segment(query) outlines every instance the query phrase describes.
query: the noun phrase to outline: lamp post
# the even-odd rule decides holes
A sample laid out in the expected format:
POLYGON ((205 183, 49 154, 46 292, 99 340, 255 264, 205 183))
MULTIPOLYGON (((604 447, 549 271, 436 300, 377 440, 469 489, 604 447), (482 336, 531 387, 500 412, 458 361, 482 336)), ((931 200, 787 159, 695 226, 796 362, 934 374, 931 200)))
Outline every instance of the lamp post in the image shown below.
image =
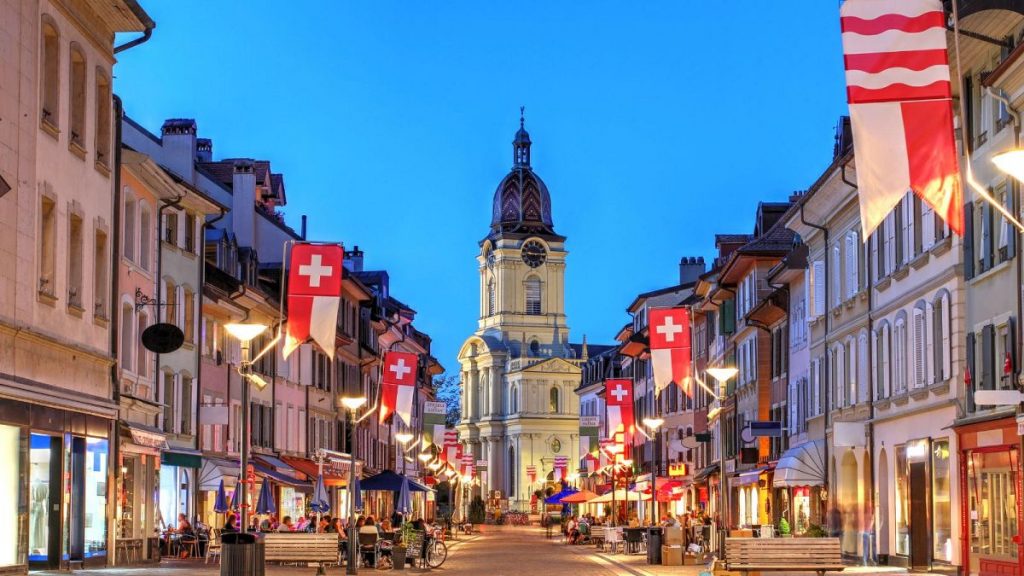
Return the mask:
MULTIPOLYGON (((719 418, 719 443, 720 453, 719 455, 720 467, 719 473, 720 477, 720 508, 719 515, 723 526, 727 523, 725 522, 728 501, 727 492, 727 478, 725 472, 725 445, 724 422, 719 418)), ((734 367, 717 367, 706 369, 706 372, 716 380, 719 385, 719 412, 721 409, 721 403, 726 395, 726 384, 731 378, 735 377, 739 370, 734 367)))
POLYGON ((657 477, 657 472, 660 466, 660 449, 658 439, 658 430, 664 423, 663 418, 645 418, 642 423, 651 430, 655 454, 652 460, 651 485, 652 504, 651 509, 651 525, 654 526, 658 519, 657 512, 657 487, 656 483, 657 477))
MULTIPOLYGON (((357 574, 356 566, 357 554, 357 533, 355 527, 356 522, 355 515, 355 461, 354 446, 349 446, 350 466, 347 491, 349 504, 348 527, 348 548, 346 574, 353 575, 357 574)), ((348 411, 352 418, 354 427, 356 423, 356 413, 366 402, 366 397, 352 397, 342 396, 339 403, 348 411)), ((355 436, 353 427, 353 438, 355 436)))
MULTIPOLYGON (((250 379, 262 384, 261 388, 265 387, 266 382, 252 373, 252 366, 251 341, 268 329, 266 325, 255 323, 234 323, 225 325, 225 329, 229 334, 240 342, 241 354, 240 362, 237 370, 241 378, 242 411, 241 426, 242 438, 240 450, 240 468, 239 483, 242 488, 239 500, 240 518, 240 531, 247 531, 249 526, 247 474, 248 470, 251 436, 249 416, 250 408, 250 379)), ((258 355, 262 357, 266 349, 258 355)))

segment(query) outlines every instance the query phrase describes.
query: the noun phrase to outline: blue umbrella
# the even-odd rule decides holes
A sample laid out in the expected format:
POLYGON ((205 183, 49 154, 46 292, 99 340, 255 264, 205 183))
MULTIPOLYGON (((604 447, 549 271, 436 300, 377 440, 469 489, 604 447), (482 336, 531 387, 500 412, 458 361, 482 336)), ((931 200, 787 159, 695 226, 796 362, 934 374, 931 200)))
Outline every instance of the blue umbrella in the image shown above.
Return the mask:
POLYGON ((408 479, 404 477, 398 496, 398 500, 395 509, 403 514, 409 514, 412 510, 412 505, 408 479))
POLYGON ((310 507, 313 512, 320 514, 328 512, 330 509, 330 499, 324 483, 323 474, 318 475, 316 485, 311 500, 310 507))
POLYGON ((265 479, 262 484, 260 494, 255 508, 256 514, 264 515, 265 514, 275 514, 277 511, 269 481, 265 479))
POLYGON ((361 486, 360 479, 357 474, 354 478, 354 491, 354 500, 353 504, 355 510, 363 510, 363 502, 361 492, 362 491, 361 486))
POLYGON ((224 480, 221 479, 215 498, 214 509, 215 513, 224 513, 228 511, 229 507, 225 491, 224 480))

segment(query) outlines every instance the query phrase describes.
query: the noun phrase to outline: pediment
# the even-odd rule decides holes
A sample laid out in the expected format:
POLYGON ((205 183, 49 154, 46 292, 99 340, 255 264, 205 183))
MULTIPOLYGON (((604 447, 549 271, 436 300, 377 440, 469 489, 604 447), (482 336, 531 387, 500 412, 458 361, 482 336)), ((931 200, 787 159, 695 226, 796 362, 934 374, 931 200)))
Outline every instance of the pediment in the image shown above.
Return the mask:
POLYGON ((581 369, 574 364, 562 358, 551 358, 533 364, 522 369, 521 372, 544 373, 560 373, 581 374, 581 369))

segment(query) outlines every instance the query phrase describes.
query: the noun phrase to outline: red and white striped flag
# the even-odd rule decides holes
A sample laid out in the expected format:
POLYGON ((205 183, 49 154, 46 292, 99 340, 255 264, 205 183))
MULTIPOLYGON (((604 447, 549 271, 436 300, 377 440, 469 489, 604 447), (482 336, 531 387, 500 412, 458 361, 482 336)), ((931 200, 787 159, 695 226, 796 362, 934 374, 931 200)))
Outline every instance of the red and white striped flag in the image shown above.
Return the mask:
POLYGON ((457 451, 460 445, 458 443, 458 431, 450 429, 445 431, 441 455, 443 461, 454 467, 457 463, 458 456, 457 451))
POLYGON ((908 191, 912 190, 926 202, 960 235, 963 231, 963 207, 953 123, 950 76, 947 53, 945 17, 941 0, 846 0, 841 9, 841 25, 851 122, 854 140, 862 226, 865 240, 908 191))

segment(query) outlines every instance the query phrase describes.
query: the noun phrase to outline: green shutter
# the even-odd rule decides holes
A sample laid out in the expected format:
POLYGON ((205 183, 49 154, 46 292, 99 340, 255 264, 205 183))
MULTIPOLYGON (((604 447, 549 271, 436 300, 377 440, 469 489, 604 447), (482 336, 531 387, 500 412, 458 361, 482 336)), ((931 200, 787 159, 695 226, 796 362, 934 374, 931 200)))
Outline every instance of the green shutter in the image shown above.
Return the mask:
POLYGON ((735 332, 735 304, 734 300, 731 299, 724 301, 720 307, 720 322, 719 326, 721 334, 731 334, 735 332))
POLYGON ((973 202, 967 202, 964 206, 964 222, 963 247, 963 257, 964 275, 965 279, 970 279, 974 277, 975 270, 974 253, 974 207, 973 202))

